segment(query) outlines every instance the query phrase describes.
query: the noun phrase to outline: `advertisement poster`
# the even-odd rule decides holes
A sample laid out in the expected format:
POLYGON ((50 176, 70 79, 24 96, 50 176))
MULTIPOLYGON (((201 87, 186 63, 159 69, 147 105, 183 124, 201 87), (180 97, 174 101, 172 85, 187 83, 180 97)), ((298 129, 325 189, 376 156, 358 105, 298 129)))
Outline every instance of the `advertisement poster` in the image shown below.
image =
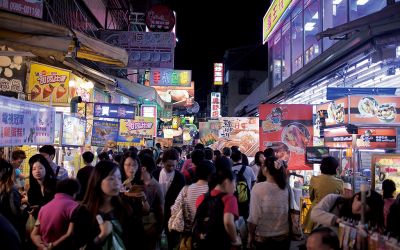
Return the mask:
POLYGON ((60 145, 60 141, 62 128, 61 129, 62 119, 62 113, 56 113, 55 118, 55 127, 54 140, 54 144, 59 145, 60 145))
POLYGON ((68 96, 69 72, 51 67, 46 66, 32 63, 31 65, 30 74, 28 93, 32 93, 28 97, 30 101, 39 102, 50 102, 51 99, 53 103, 68 103, 68 96))
POLYGON ((109 96, 104 92, 96 88, 94 88, 93 95, 93 102, 98 103, 109 103, 109 96))
POLYGON ((85 142, 86 128, 86 120, 84 119, 78 118, 74 116, 64 114, 63 117, 63 123, 62 144, 64 146, 83 146, 85 142))
POLYGON ((306 164, 306 156, 305 152, 306 148, 313 145, 313 107, 310 105, 288 105, 267 104, 263 105, 259 105, 259 115, 260 123, 259 127, 260 135, 260 150, 263 151, 267 148, 273 148, 276 156, 286 162, 290 170, 311 170, 313 169, 312 165, 306 164))
POLYGON ((93 122, 93 120, 85 120, 87 121, 86 126, 86 131, 85 146, 89 146, 90 148, 92 136, 93 122))
POLYGON ((0 56, 0 62, 2 69, 0 72, 0 90, 1 95, 18 98, 18 93, 23 93, 25 87, 27 67, 26 57, 18 56, 0 56))
POLYGON ((400 116, 398 116, 398 112, 400 112, 400 98, 387 96, 388 97, 370 96, 364 97, 350 96, 350 119, 351 123, 387 124, 388 125, 393 124, 400 123, 400 116))
MULTIPOLYGON (((101 40, 113 45, 117 46, 126 50, 129 56, 129 61, 125 68, 172 68, 174 67, 174 43, 175 39, 174 34, 170 33, 127 31, 103 31, 101 34, 101 40)), ((107 66, 111 66, 111 65, 100 63, 101 67, 107 66)))
POLYGON ((55 126, 55 108, 28 102, 2 96, 0 96, 1 115, 0 130, 0 145, 5 146, 32 145, 54 144, 55 126))
POLYGON ((161 119, 169 120, 172 119, 172 103, 168 103, 164 102, 164 109, 160 111, 157 111, 157 117, 161 119))
POLYGON ((173 142, 173 141, 172 137, 171 139, 162 138, 158 137, 155 138, 155 143, 158 144, 156 143, 160 143, 162 149, 171 147, 173 142))
POLYGON ((130 119, 135 119, 135 107, 133 106, 124 105, 112 104, 96 103, 94 106, 94 117, 109 118, 116 118, 123 119, 121 118, 130 119))
POLYGON ((157 131, 157 125, 156 127, 157 121, 157 106, 155 105, 141 105, 141 116, 143 117, 152 118, 155 125, 153 126, 154 130, 153 135, 156 135, 157 131))
POLYGON ((317 111, 326 110, 328 115, 328 116, 325 120, 327 126, 335 125, 340 124, 344 124, 348 123, 349 119, 348 114, 348 97, 343 97, 343 98, 321 105, 317 106, 317 111))
POLYGON ((154 134, 154 118, 149 118, 141 117, 137 116, 134 120, 130 119, 120 119, 119 133, 118 140, 118 145, 128 146, 128 145, 140 143, 140 138, 152 139, 154 134))
POLYGON ((243 153, 250 157, 254 157, 259 150, 259 118, 225 117, 219 119, 219 129, 218 148, 221 152, 224 147, 239 146, 239 150, 243 153))
POLYGON ((97 120, 93 120, 93 125, 92 134, 91 145, 94 146, 104 147, 111 148, 117 146, 118 135, 119 123, 117 122, 113 122, 97 120))
POLYGON ((221 103, 221 93, 217 92, 211 92, 211 97, 210 102, 211 112, 210 110, 211 116, 211 118, 218 118, 220 117, 221 103))
POLYGON ((218 129, 219 123, 220 122, 217 121, 213 122, 200 122, 199 125, 199 143, 200 143, 215 150, 218 148, 218 129))

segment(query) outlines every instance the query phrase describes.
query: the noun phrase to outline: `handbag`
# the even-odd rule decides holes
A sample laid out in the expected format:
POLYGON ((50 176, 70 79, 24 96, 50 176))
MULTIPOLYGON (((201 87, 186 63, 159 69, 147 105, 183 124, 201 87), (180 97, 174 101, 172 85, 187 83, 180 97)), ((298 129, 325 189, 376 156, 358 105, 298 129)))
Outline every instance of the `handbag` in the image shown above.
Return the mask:
POLYGON ((302 228, 300 224, 300 211, 295 209, 291 209, 291 189, 289 185, 288 186, 288 190, 289 196, 288 194, 289 200, 288 204, 289 206, 289 210, 288 214, 289 218, 288 217, 289 227, 289 236, 291 241, 300 241, 304 240, 304 237, 302 228))
POLYGON ((188 224, 189 218, 187 209, 187 205, 185 200, 187 193, 188 187, 190 186, 186 186, 184 192, 179 209, 178 210, 174 215, 172 215, 168 222, 168 228, 170 232, 173 230, 181 233, 185 231, 186 231, 187 228, 189 223, 188 224))

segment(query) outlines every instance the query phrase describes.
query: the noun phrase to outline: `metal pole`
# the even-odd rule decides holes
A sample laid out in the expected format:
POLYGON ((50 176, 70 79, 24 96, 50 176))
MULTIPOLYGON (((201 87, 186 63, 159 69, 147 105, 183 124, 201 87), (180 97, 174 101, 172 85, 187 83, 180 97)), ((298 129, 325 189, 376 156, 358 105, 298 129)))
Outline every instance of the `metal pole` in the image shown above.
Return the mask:
POLYGON ((356 136, 357 136, 356 134, 352 134, 352 166, 353 173, 352 190, 354 195, 356 192, 355 186, 355 182, 356 178, 355 179, 356 173, 355 175, 356 171, 355 161, 356 155, 356 136))
MULTIPOLYGON (((367 232, 366 229, 367 231, 365 224, 366 226, 366 209, 365 211, 366 205, 366 198, 368 190, 368 188, 367 184, 363 183, 360 187, 361 191, 361 204, 362 202, 361 209, 361 228, 367 232)), ((363 250, 368 249, 368 244, 366 244, 366 238, 364 233, 361 233, 361 249, 363 250)))

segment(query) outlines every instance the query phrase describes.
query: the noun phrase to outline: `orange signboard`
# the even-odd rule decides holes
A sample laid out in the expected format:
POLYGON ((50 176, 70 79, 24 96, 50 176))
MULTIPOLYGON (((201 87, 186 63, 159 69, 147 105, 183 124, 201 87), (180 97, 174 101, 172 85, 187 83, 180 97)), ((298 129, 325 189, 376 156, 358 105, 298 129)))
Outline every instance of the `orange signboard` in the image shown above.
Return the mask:
POLYGON ((350 96, 350 122, 356 124, 360 123, 379 124, 385 124, 389 125, 395 123, 400 123, 400 116, 397 115, 400 109, 396 103, 400 103, 400 97, 380 96, 350 96))
POLYGON ((344 97, 344 98, 339 99, 328 103, 317 106, 317 111, 324 110, 326 110, 328 115, 325 120, 326 124, 326 126, 330 126, 344 124, 348 123, 348 97, 344 97))

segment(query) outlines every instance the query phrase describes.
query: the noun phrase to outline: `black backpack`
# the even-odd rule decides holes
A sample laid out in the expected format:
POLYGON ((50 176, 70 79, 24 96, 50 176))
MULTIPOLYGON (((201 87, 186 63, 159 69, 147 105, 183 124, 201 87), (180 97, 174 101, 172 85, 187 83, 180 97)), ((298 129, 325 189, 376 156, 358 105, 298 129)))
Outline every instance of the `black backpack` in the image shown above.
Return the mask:
POLYGON ((199 206, 197 210, 192 229, 192 248, 195 249, 204 250, 202 249, 209 250, 214 249, 223 250, 231 248, 231 242, 225 228, 223 220, 224 210, 224 204, 222 199, 227 193, 222 193, 216 196, 211 196, 210 191, 204 195, 204 200, 199 206))
POLYGON ((235 195, 238 201, 239 215, 244 217, 245 218, 249 217, 248 216, 250 204, 250 189, 248 185, 247 181, 243 174, 246 169, 246 165, 243 165, 239 172, 236 170, 234 171, 237 176, 237 189, 234 195, 235 195))

